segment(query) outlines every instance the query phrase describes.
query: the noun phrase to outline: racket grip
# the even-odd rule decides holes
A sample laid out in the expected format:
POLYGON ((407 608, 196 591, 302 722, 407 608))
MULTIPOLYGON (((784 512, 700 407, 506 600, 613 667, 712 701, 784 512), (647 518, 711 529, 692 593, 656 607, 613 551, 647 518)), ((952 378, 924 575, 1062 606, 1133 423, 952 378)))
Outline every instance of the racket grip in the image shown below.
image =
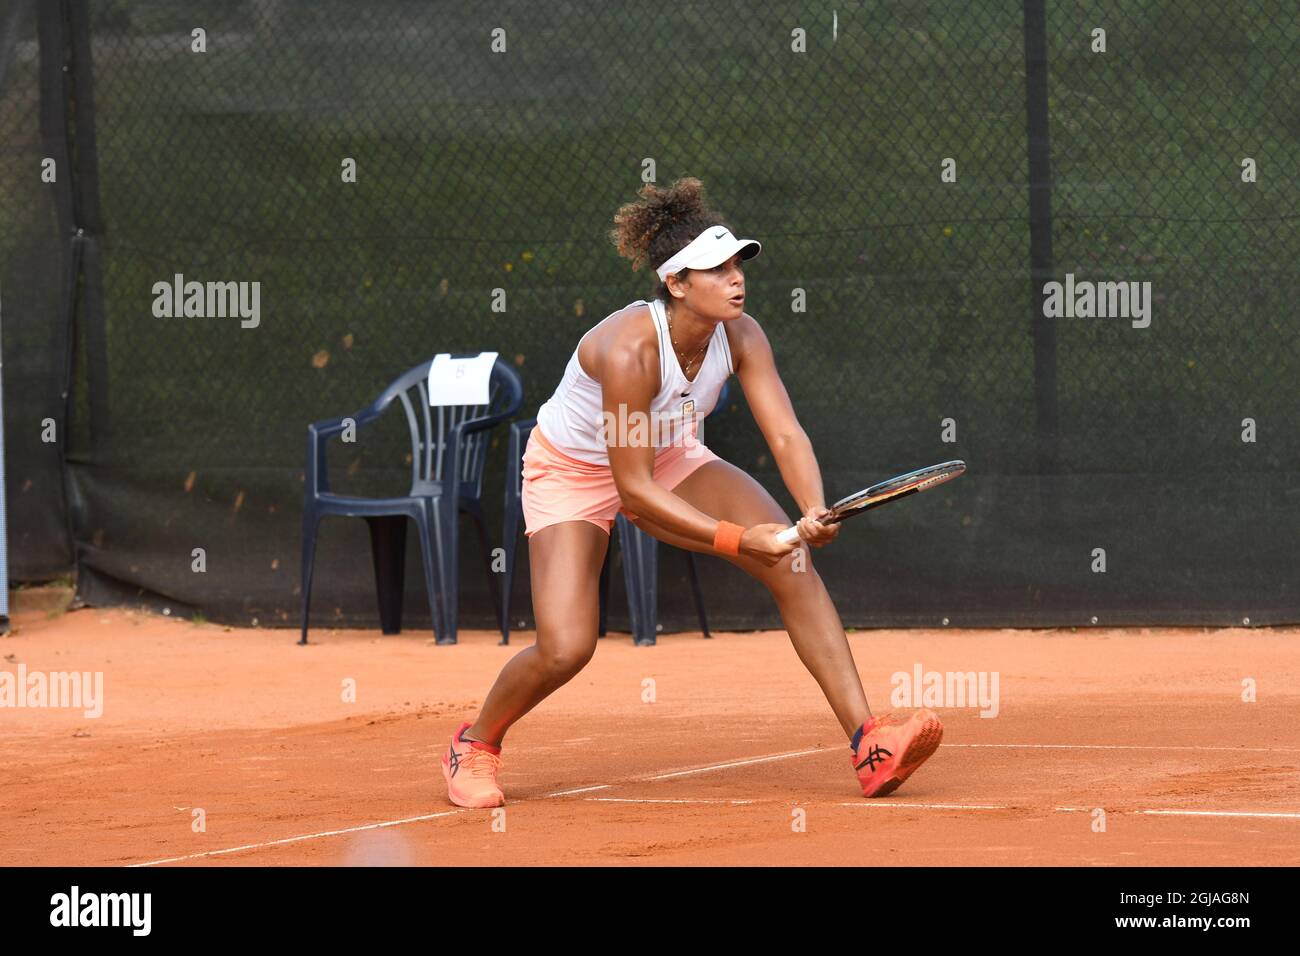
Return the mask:
POLYGON ((792 526, 777 534, 777 540, 783 544, 788 544, 799 540, 798 530, 797 526, 792 526))

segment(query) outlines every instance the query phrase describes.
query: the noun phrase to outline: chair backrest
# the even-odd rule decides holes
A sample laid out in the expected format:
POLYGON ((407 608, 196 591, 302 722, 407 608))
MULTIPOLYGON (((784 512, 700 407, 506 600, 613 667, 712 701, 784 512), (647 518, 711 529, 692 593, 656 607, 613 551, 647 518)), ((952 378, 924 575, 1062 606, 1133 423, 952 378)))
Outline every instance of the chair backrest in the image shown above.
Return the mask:
MULTIPOLYGON (((405 411, 412 444, 412 495, 431 494, 438 483, 453 477, 445 474, 446 447, 452 428, 457 424, 491 418, 503 421, 514 415, 523 404, 523 383, 516 370, 498 356, 493 366, 490 378, 488 403, 484 405, 430 406, 427 384, 432 358, 410 369, 388 386, 372 406, 377 413, 399 398, 405 411)), ((462 483, 472 483, 474 495, 481 495, 490 428, 469 432, 462 449, 458 477, 462 483)), ((453 353, 453 358, 470 357, 479 353, 453 353)))

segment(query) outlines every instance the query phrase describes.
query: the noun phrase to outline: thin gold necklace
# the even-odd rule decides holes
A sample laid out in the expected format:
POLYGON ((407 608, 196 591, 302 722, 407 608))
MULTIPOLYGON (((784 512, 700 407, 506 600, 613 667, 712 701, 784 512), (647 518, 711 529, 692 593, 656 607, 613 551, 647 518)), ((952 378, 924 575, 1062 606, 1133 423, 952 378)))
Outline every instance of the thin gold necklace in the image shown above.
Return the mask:
MULTIPOLYGON (((690 368, 694 363, 706 350, 712 338, 712 333, 705 338, 701 347, 686 365, 683 369, 683 374, 689 381, 689 372, 690 368)), ((668 316, 668 327, 670 339, 679 358, 683 356, 680 347, 672 334, 672 317, 670 313, 668 316)))

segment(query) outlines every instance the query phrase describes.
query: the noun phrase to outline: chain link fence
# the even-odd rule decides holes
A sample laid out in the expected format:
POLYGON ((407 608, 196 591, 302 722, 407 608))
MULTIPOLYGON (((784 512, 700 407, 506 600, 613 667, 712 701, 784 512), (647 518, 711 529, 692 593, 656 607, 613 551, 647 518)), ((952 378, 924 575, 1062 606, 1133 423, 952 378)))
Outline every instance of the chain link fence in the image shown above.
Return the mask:
MULTIPOLYGON (((526 380, 525 417, 550 395, 582 331, 654 287, 652 272, 633 273, 605 237, 615 211, 647 179, 699 176, 733 228, 765 245, 747 271, 748 309, 765 328, 800 420, 813 440, 830 500, 887 475, 953 457, 969 461, 968 476, 922 500, 879 512, 814 557, 847 626, 1270 622, 1300 618, 1294 567, 1300 524, 1298 276, 1300 10, 1282 3, 1114 2, 635 3, 243 2, 9 1, 0 12, 0 264, 13 575, 36 580, 76 568, 88 603, 140 601, 231 623, 289 625, 297 620, 303 453, 307 422, 360 409, 401 372, 440 351, 499 350, 526 380), (258 283, 257 317, 160 317, 156 288, 182 280, 258 283), (1134 290, 1129 316, 1044 318, 1043 277, 1071 288, 1114 282, 1134 290), (1044 130, 1033 129, 1034 93, 1042 94, 1044 130), (1051 164, 1030 167, 1037 135, 1051 164), (1050 202, 1031 210, 1031 184, 1050 202)), ((376 617, 367 533, 360 522, 325 523, 314 589, 322 623, 374 626, 376 617)), ((356 445, 331 450, 334 489, 365 494, 405 493, 406 428, 396 415, 356 445)), ((756 477, 796 513, 739 388, 709 428, 709 446, 756 477)), ((719 628, 779 627, 775 606, 757 584, 721 560, 707 562, 706 601, 719 628)), ((463 536, 462 627, 495 622, 472 536, 463 536)), ((670 559, 660 589, 664 630, 692 626, 689 590, 670 559)), ((505 431, 489 456, 488 501, 503 500, 505 431)), ((408 570, 409 625, 425 627, 421 575, 408 570)))

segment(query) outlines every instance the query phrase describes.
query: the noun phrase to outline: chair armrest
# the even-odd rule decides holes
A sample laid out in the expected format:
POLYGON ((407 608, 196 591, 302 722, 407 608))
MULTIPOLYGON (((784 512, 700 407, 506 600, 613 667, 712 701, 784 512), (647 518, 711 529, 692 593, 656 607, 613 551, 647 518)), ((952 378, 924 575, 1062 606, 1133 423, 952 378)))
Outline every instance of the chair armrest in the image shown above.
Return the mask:
POLYGON ((471 433, 489 429, 508 420, 513 413, 508 410, 491 416, 459 423, 450 429, 447 442, 451 456, 449 464, 449 474, 454 475, 458 474, 459 453, 465 438, 471 433))
POLYGON ((472 433, 489 429, 508 420, 514 412, 508 409, 500 413, 482 418, 458 423, 449 430, 446 444, 447 450, 447 457, 445 461, 447 479, 446 484, 449 488, 451 514, 457 514, 459 506, 461 450, 466 437, 472 433))
POLYGON ((351 421, 357 428, 368 424, 378 417, 380 411, 373 405, 353 415, 343 416, 318 421, 308 425, 308 441, 306 465, 304 475, 305 493, 310 495, 330 491, 326 452, 329 439, 345 430, 347 422, 351 421))
POLYGON ((381 415, 381 409, 377 408, 376 403, 355 414, 322 420, 310 424, 308 429, 314 429, 315 433, 326 439, 342 431, 346 427, 344 423, 350 420, 359 427, 369 424, 381 415))
POLYGON ((453 435, 458 431, 463 435, 493 427, 508 420, 513 413, 508 410, 494 415, 462 422, 453 427, 453 435))

